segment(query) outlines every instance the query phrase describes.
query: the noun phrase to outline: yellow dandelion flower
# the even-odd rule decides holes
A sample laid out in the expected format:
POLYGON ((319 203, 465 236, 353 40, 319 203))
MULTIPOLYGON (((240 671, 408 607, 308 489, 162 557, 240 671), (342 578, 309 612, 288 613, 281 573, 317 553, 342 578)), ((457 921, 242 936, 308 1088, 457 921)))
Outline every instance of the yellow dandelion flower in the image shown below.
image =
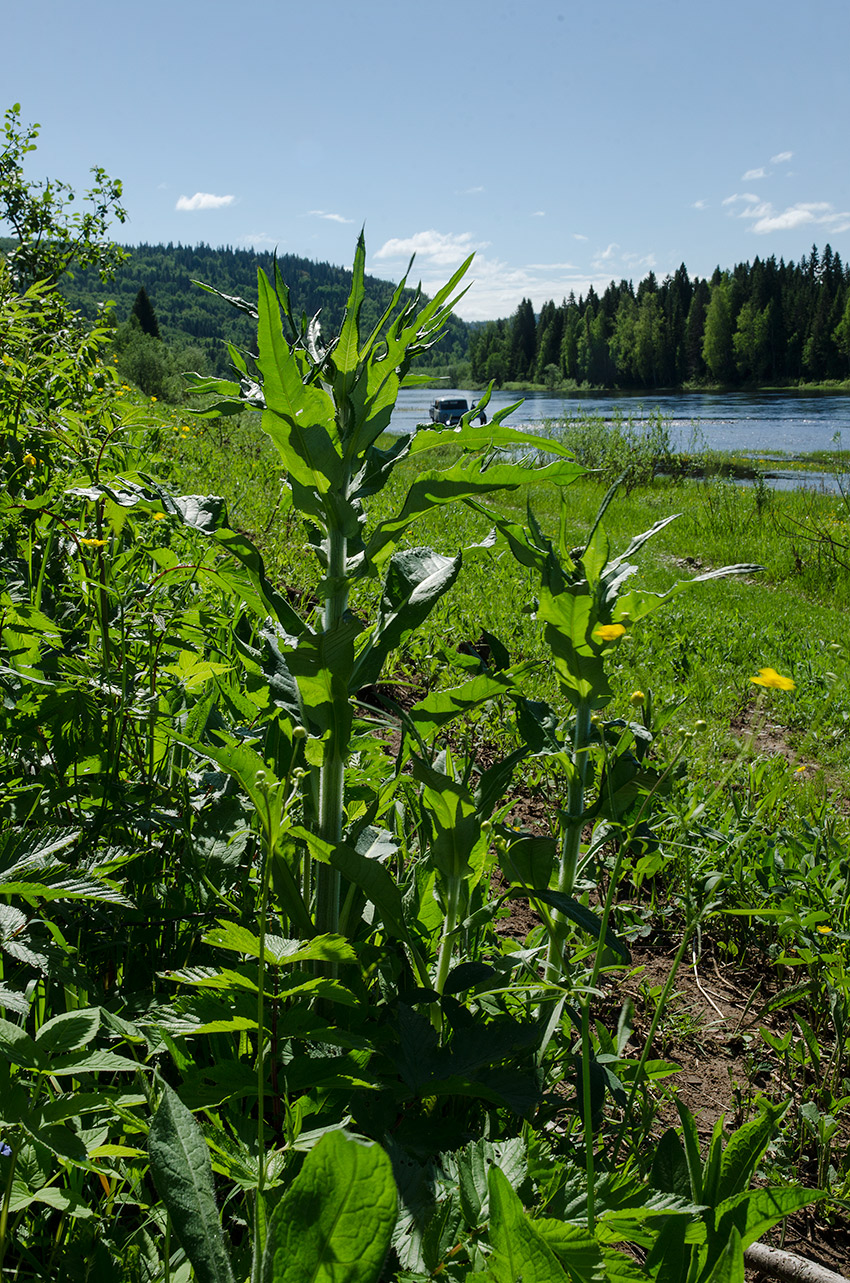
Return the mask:
POLYGON ((155 396, 151 396, 151 402, 155 402, 157 401, 157 397, 155 396))
POLYGON ((807 770, 807 764, 803 764, 794 769, 796 774, 801 774, 807 770))
POLYGON ((167 514, 158 512, 152 514, 152 518, 154 521, 158 521, 166 519, 167 514))
POLYGON ((33 469, 37 466, 37 459, 32 453, 28 453, 23 456, 23 462, 28 468, 33 469))
POLYGON ((820 923, 822 924, 817 924, 816 929, 818 933, 823 934, 828 934, 832 932, 832 927, 827 924, 820 923))
POLYGON ((626 630, 624 625, 617 623, 615 624, 607 624, 598 626, 594 631, 593 638, 599 641, 612 641, 617 639, 625 634, 626 630))
POLYGON ((106 545, 108 541, 104 539, 90 538, 81 538, 79 541, 81 545, 93 547, 102 547, 106 545))
POLYGON ((791 679, 780 674, 774 668, 769 667, 760 669, 758 675, 750 678, 752 683, 768 688, 785 690, 787 691, 795 689, 795 682, 791 679))

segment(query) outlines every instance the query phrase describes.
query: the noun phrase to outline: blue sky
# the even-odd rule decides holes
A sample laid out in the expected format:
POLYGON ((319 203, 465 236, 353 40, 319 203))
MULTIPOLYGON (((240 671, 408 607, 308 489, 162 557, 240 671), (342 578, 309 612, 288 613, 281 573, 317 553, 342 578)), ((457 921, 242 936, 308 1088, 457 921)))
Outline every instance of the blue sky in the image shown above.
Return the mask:
POLYGON ((40 121, 43 130, 27 173, 64 179, 82 191, 93 164, 122 179, 129 220, 115 235, 121 241, 254 245, 348 265, 360 225, 366 224, 368 270, 396 281, 415 250, 414 277, 432 292, 473 249, 472 286, 458 309, 467 320, 509 315, 525 295, 536 305, 615 280, 672 272, 683 260, 693 275, 769 254, 797 260, 816 242, 850 257, 850 77, 847 72, 850 6, 843 0, 715 0, 709 5, 687 0, 379 0, 224 4, 216 1, 29 0, 4 11, 1 107, 20 101, 24 121, 40 121))

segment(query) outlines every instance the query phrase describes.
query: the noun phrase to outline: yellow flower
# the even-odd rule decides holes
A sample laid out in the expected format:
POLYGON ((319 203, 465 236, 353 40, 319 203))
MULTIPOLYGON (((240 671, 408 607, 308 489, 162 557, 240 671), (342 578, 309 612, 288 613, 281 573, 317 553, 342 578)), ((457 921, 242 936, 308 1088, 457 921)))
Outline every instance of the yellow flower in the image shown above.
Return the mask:
POLYGON ((161 520, 166 519, 167 514, 158 512, 152 514, 152 519, 156 521, 160 521, 161 520))
POLYGON ((752 683, 768 688, 786 690, 791 690, 795 689, 795 684, 793 680, 778 673, 775 669, 769 667, 760 669, 758 675, 750 678, 752 683))
POLYGON ((81 538, 79 542, 82 546, 98 547, 102 547, 107 544, 107 540, 94 538, 81 538))
POLYGON ((816 929, 820 934, 828 934, 832 932, 832 929, 829 925, 820 923, 822 924, 817 924, 816 929))
POLYGON ((617 639, 625 634, 626 630, 624 625, 618 623, 614 624, 599 625, 594 631, 593 638, 599 641, 612 641, 617 639))
POLYGON ((643 692, 639 690, 635 690, 630 697, 630 704, 636 707, 643 704, 645 700, 645 696, 643 692))
POLYGON ((157 401, 157 397, 155 396, 151 396, 151 402, 155 402, 157 401))
POLYGON ((33 469, 37 466, 37 460, 35 456, 30 453, 28 453, 23 456, 23 462, 28 468, 33 469))
POLYGON ((804 772, 808 769, 806 764, 803 764, 795 768, 795 773, 799 774, 804 772))

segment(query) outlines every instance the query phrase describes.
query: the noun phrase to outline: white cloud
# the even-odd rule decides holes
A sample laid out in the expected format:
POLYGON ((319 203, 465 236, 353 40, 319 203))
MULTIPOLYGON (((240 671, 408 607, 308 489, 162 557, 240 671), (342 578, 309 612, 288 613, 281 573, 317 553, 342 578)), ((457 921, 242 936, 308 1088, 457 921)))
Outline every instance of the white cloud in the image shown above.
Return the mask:
POLYGON ((375 261, 384 261, 396 259, 409 259, 413 254, 428 261, 433 267, 446 267, 457 266, 472 252, 485 248, 490 242, 474 242, 471 233, 446 234, 430 229, 406 238, 390 238, 374 255, 375 261))
POLYGON ((583 242, 588 240, 588 236, 578 233, 573 233, 573 238, 577 240, 583 242))
MULTIPOLYGON (((591 285, 600 293, 609 285, 614 269, 610 261, 595 261, 589 270, 568 262, 534 262, 516 266, 485 253, 489 243, 475 241, 471 233, 445 233, 430 229, 408 237, 389 240, 374 255, 372 270, 387 272, 385 264, 392 263, 403 269, 412 253, 416 253, 423 291, 432 296, 444 285, 448 276, 473 250, 475 257, 465 282, 470 286, 457 307, 457 313, 466 321, 485 320, 512 315, 522 298, 530 298, 537 311, 548 300, 560 301, 571 293, 585 296, 591 285)), ((654 256, 622 255, 622 262, 632 264, 631 271, 648 270, 655 265, 654 256)), ((611 257, 619 259, 618 245, 608 246, 611 257)))
POLYGON ((758 210, 759 216, 751 229, 758 234, 767 234, 778 231, 791 230, 808 224, 821 225, 832 233, 844 232, 850 229, 850 211, 836 211, 830 202, 800 202, 778 213, 771 207, 758 210))
POLYGON ((603 262, 608 261, 614 257, 614 251, 619 248, 618 243, 610 243, 604 251, 597 255, 598 259, 603 262))
POLYGON ((351 224, 354 220, 345 217, 337 213, 321 211, 322 210, 309 210, 310 215, 341 224, 351 224))
POLYGON ((739 202, 745 202, 751 204, 759 202, 759 198, 756 194, 750 193, 746 193, 740 194, 736 193, 722 200, 722 205, 727 206, 739 202))
POLYGON ((482 194, 485 190, 484 186, 472 186, 464 190, 459 194, 466 195, 473 195, 482 194))
POLYGON ((707 203, 703 198, 692 203, 692 208, 699 210, 707 209, 707 203))
POLYGON ((244 234, 236 238, 236 243, 257 247, 272 246, 276 246, 282 243, 282 238, 271 236, 264 232, 257 232, 244 234))
POLYGON ((789 162, 792 158, 794 152, 788 151, 783 151, 771 157, 770 164, 780 164, 789 162))
POLYGON ((760 235, 791 230, 807 225, 820 225, 832 233, 842 232, 850 229, 850 211, 836 211, 830 202, 799 202, 779 211, 769 202, 759 201, 752 194, 727 198, 723 203, 727 205, 739 201, 745 202, 745 207, 737 212, 737 217, 751 221, 751 230, 760 235))
POLYGON ((642 269, 646 271, 654 270, 657 264, 656 255, 652 252, 643 255, 639 255, 634 253, 624 254, 621 260, 631 269, 642 269))
POLYGON ((768 172, 762 167, 751 169, 745 172, 742 176, 742 181, 747 181, 763 179, 768 177, 768 172))
POLYGON ((236 197, 231 194, 221 196, 209 193, 197 192, 191 197, 181 195, 177 201, 175 209, 179 211, 192 211, 215 209, 232 204, 236 197))
POLYGON ((537 210, 532 213, 531 217, 545 217, 545 211, 541 210, 537 210))

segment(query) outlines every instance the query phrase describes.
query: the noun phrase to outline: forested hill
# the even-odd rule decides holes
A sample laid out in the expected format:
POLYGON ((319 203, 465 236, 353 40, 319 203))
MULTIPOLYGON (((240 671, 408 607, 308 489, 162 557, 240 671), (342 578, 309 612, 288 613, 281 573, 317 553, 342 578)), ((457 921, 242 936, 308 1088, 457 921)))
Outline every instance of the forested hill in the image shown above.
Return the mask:
MULTIPOLYGON (((215 248, 202 244, 194 247, 170 244, 126 247, 130 256, 109 284, 102 284, 96 272, 75 272, 73 279, 63 278, 60 288, 70 303, 91 318, 106 299, 115 300, 114 319, 119 325, 129 319, 139 290, 143 287, 154 309, 162 340, 176 348, 201 348, 211 370, 227 370, 229 362, 223 338, 245 348, 255 348, 257 323, 192 282, 200 280, 225 293, 256 302, 258 266, 273 275, 273 255, 249 249, 215 248)), ((289 287, 294 313, 306 312, 310 317, 320 310, 323 332, 329 336, 337 333, 350 287, 350 270, 288 254, 277 256, 282 276, 289 287)), ((362 314, 362 329, 367 334, 391 299, 395 285, 368 275, 362 314)), ((454 317, 436 356, 440 364, 466 359, 468 350, 467 328, 463 322, 454 317)))
POLYGON ((652 272, 635 289, 631 281, 612 282, 600 297, 591 287, 585 297, 545 303, 536 316, 530 300, 523 300, 511 319, 491 322, 471 333, 470 354, 472 381, 528 381, 556 386, 564 380, 597 387, 656 388, 705 383, 731 385, 850 380, 850 271, 828 244, 821 253, 816 247, 797 264, 771 258, 736 265, 731 271, 716 270, 710 280, 689 277, 685 264, 659 282, 652 272))

